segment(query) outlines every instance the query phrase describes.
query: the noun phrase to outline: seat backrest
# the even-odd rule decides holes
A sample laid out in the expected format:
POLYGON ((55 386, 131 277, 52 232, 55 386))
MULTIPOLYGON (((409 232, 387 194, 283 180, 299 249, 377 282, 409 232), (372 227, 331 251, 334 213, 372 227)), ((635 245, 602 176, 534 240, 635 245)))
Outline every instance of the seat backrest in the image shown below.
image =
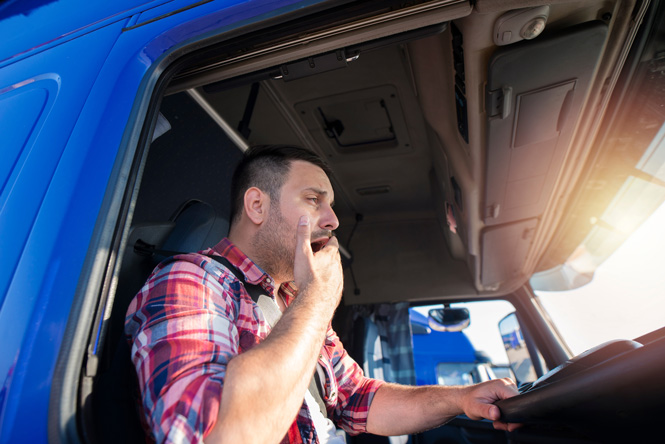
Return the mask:
MULTIPOLYGON (((169 221, 138 224, 131 228, 126 250, 123 256, 113 308, 107 336, 109 345, 113 346, 122 336, 125 314, 130 302, 144 284, 147 278, 156 266, 164 257, 157 255, 147 256, 134 250, 134 246, 140 240, 159 249, 180 252, 196 252, 215 245, 227 234, 229 225, 227 219, 218 215, 212 205, 199 200, 188 200, 178 208, 169 221)), ((114 356, 112 351, 108 356, 114 356)))
POLYGON ((123 258, 109 326, 106 335, 103 358, 92 395, 92 407, 98 443, 145 443, 145 437, 140 424, 136 402, 136 383, 134 371, 130 358, 130 350, 123 335, 125 315, 130 302, 141 288, 154 268, 164 257, 157 255, 148 256, 135 251, 134 246, 140 240, 159 249, 180 252, 196 252, 213 246, 227 235, 229 224, 226 218, 219 216, 210 204, 197 200, 190 200, 181 205, 170 220, 163 222, 138 224, 131 229, 123 258))

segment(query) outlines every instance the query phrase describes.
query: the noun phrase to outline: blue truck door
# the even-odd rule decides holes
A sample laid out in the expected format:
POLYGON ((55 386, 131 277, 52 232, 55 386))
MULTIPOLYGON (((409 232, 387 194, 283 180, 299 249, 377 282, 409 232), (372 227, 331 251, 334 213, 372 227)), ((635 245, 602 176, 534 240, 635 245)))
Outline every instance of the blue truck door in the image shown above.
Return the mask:
MULTIPOLYGON (((0 133, 4 135, 0 173, 0 250, 3 257, 0 272, 0 364, 2 386, 0 390, 1 436, 8 441, 28 441, 36 423, 46 424, 46 408, 35 408, 35 389, 44 383, 44 373, 52 372, 55 359, 53 348, 46 346, 60 335, 64 326, 55 319, 66 319, 79 270, 67 266, 68 249, 55 250, 73 199, 84 199, 86 195, 71 188, 75 184, 66 179, 78 176, 88 155, 86 147, 67 145, 99 72, 122 28, 119 22, 3 67, 0 71, 0 133), (69 280, 70 288, 66 294, 56 283, 56 276, 61 280, 69 280), (29 364, 31 356, 39 356, 44 368, 29 364), (23 408, 34 412, 30 417, 13 416, 23 408), (43 325, 47 330, 36 328, 43 325)), ((85 250, 85 244, 73 244, 68 248, 85 250)), ((86 230, 89 239, 92 226, 86 230)))
POLYGON ((128 185, 127 166, 132 164, 153 92, 162 73, 187 45, 294 10, 327 1, 288 1, 170 0, 124 0, 95 4, 82 0, 27 0, 2 4, 0 11, 0 128, 2 137, 0 156, 0 338, 0 442, 47 442, 49 420, 59 430, 72 422, 75 394, 63 401, 57 396, 59 390, 75 393, 77 388, 53 385, 54 374, 69 371, 61 366, 72 364, 65 359, 58 362, 60 352, 77 352, 71 338, 85 342, 81 332, 90 331, 91 317, 85 314, 96 301, 118 215, 118 200, 128 185), (49 401, 55 414, 56 418, 49 417, 49 401))

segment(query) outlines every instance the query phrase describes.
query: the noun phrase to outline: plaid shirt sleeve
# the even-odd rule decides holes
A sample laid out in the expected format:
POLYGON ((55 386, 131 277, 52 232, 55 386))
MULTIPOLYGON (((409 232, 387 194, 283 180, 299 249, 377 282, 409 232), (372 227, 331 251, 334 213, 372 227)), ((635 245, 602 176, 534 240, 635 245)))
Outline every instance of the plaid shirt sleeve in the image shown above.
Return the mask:
POLYGON ((129 307, 125 331, 132 339, 132 359, 137 371, 144 415, 157 443, 199 443, 212 428, 217 418, 227 364, 231 358, 239 353, 239 337, 236 325, 238 305, 234 294, 203 260, 200 264, 183 261, 176 261, 159 266, 129 307))
POLYGON ((329 415, 333 421, 351 435, 355 435, 366 432, 367 419, 371 403, 376 392, 385 382, 365 377, 361 368, 347 353, 337 335, 330 327, 323 351, 329 359, 333 367, 334 377, 336 381, 337 390, 329 386, 327 388, 327 397, 326 401, 329 415))
MULTIPOLYGON (((210 263, 210 259, 194 254, 179 256, 174 262, 161 263, 129 306, 124 330, 132 344, 132 359, 137 371, 145 421, 157 443, 200 443, 211 430, 217 419, 227 365, 232 357, 250 349, 268 335, 269 326, 261 321, 260 311, 235 277, 210 263)), ((374 395, 383 382, 364 377, 362 370, 347 354, 335 332, 330 327, 319 361, 326 370, 326 402, 329 417, 353 436, 366 431, 367 414, 374 395)), ((314 442, 313 425, 304 405, 284 442, 314 442)))

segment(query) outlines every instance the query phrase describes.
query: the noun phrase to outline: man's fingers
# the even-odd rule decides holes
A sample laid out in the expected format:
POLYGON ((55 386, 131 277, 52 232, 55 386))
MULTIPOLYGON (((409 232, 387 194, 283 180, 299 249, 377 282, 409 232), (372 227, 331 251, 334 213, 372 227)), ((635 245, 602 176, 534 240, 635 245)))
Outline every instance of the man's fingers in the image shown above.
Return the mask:
POLYGON ((516 424, 508 424, 501 420, 501 411, 494 403, 499 400, 509 398, 518 394, 518 392, 513 381, 509 379, 499 379, 478 384, 474 386, 470 386, 470 402, 464 410, 467 415, 473 420, 484 418, 493 421, 496 429, 511 431, 520 426, 516 424))
MULTIPOLYGON (((500 420, 501 416, 500 409, 494 405, 490 405, 483 417, 492 421, 493 421, 493 427, 498 430, 501 430, 511 432, 518 428, 520 428, 522 424, 516 423, 508 423, 500 420)), ((481 419, 480 417, 476 419, 481 419)))
POLYGON ((311 244, 311 238, 310 221, 308 216, 305 215, 300 217, 296 233, 296 244, 294 260, 294 266, 293 270, 295 283, 298 288, 304 288, 312 277, 311 263, 313 256, 311 244))
POLYGON ((523 426, 522 425, 521 423, 507 423, 500 421, 494 421, 493 423, 493 427, 498 430, 501 430, 511 432, 523 426))
MULTIPOLYGON (((521 427, 521 424, 515 423, 508 423, 501 420, 501 410, 495 405, 490 405, 488 412, 487 419, 492 420, 495 429, 511 432, 520 427, 521 427)), ((500 389, 497 393, 497 399, 506 399, 519 394, 515 382, 508 378, 504 378, 499 381, 504 384, 496 386, 500 389)))
POLYGON ((341 296, 343 283, 343 276, 339 251, 339 242, 335 237, 331 237, 322 249, 318 249, 320 239, 322 239, 321 231, 312 234, 311 222, 308 216, 304 215, 299 218, 296 236, 296 248, 294 262, 293 275, 296 286, 301 290, 311 289, 310 285, 314 285, 313 294, 331 301, 336 307, 341 296), (315 237, 317 254, 315 256, 311 240, 315 237))
POLYGON ((475 412, 470 412, 466 413, 470 418, 474 420, 487 419, 494 421, 499 420, 501 415, 500 410, 494 405, 490 404, 486 404, 481 402, 477 404, 476 403, 475 412))
POLYGON ((311 243, 311 238, 310 221, 308 216, 305 215, 300 217, 297 230, 296 237, 297 250, 298 250, 307 256, 312 254, 311 243))
POLYGON ((490 405, 487 412, 486 418, 493 421, 496 421, 500 419, 501 415, 500 411, 498 407, 494 405, 490 405))

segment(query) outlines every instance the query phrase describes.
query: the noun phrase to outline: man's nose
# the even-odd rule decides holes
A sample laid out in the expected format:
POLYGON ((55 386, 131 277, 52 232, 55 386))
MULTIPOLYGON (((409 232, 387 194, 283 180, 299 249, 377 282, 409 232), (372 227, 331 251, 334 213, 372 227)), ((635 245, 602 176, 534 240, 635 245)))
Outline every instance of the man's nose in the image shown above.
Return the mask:
POLYGON ((319 220, 319 224, 320 228, 327 230, 332 231, 336 230, 339 226, 339 222, 335 213, 331 206, 327 206, 319 220))

